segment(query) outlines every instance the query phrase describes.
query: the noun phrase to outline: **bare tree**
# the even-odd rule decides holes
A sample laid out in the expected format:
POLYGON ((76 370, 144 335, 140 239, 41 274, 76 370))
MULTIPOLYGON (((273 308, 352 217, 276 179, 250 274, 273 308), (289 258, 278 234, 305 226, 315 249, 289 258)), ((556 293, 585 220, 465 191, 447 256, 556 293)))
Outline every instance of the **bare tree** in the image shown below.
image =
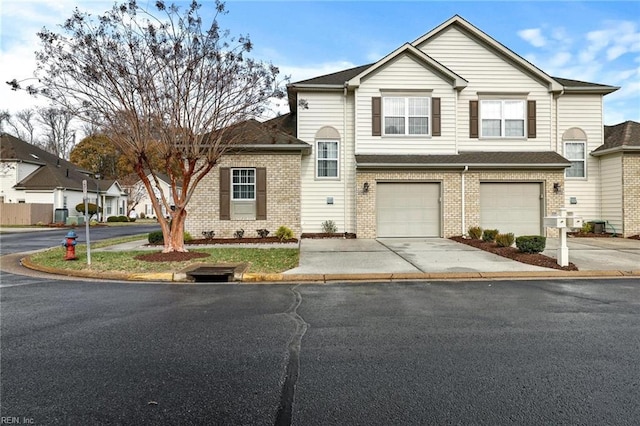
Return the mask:
MULTIPOLYGON (((37 53, 39 79, 44 86, 43 93, 84 120, 99 120, 116 146, 134 162, 134 169, 149 194, 154 194, 153 186, 160 187, 157 172, 170 176, 171 194, 160 193, 160 198, 150 197, 164 235, 164 252, 185 251, 183 233, 188 204, 199 182, 216 164, 221 156, 242 137, 240 132, 227 132, 237 124, 249 118, 261 116, 269 99, 284 96, 278 68, 246 57, 253 45, 247 36, 233 37, 219 27, 218 18, 225 12, 223 3, 215 1, 215 14, 210 24, 204 24, 199 13, 200 4, 194 1, 183 10, 161 0, 155 1, 155 12, 145 10, 132 0, 117 5, 97 19, 76 9, 58 33, 45 29, 39 33, 43 48, 37 53), (164 163, 162 170, 158 170, 149 160, 153 148, 164 163), (162 206, 171 213, 171 221, 162 216, 162 206), (175 209, 171 210, 170 199, 174 201, 175 209)), ((19 83, 14 80, 11 85, 19 89, 19 83)))
POLYGON ((24 140, 30 143, 30 144, 34 144, 34 137, 36 128, 34 120, 35 118, 35 113, 34 109, 27 108, 16 113, 13 119, 23 130, 20 133, 16 128, 16 133, 21 134, 19 137, 24 140))
POLYGON ((0 132, 4 132, 6 131, 6 127, 10 125, 11 115, 9 111, 10 110, 0 110, 0 132))
POLYGON ((37 109, 37 119, 44 127, 44 139, 40 144, 43 149, 62 158, 68 159, 70 151, 75 143, 75 131, 71 127, 71 123, 73 118, 73 114, 70 109, 64 108, 46 107, 37 109))

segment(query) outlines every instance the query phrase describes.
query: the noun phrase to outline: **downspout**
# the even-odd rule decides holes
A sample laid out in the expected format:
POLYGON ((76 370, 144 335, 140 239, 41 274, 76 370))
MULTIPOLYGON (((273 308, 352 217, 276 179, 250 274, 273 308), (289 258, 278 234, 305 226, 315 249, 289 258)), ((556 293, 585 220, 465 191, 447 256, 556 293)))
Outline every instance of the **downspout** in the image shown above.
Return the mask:
POLYGON ((461 172, 461 225, 461 235, 466 235, 465 204, 465 175, 468 170, 469 166, 467 164, 461 172))
MULTIPOLYGON (((343 185, 343 202, 344 204, 343 209, 343 213, 344 233, 348 232, 347 227, 347 205, 348 201, 347 192, 348 185, 347 180, 347 166, 346 161, 347 139, 347 126, 346 122, 347 108, 347 82, 344 83, 343 98, 343 124, 342 147, 343 159, 342 163, 343 185)), ((354 197, 356 194, 354 191, 354 197)))

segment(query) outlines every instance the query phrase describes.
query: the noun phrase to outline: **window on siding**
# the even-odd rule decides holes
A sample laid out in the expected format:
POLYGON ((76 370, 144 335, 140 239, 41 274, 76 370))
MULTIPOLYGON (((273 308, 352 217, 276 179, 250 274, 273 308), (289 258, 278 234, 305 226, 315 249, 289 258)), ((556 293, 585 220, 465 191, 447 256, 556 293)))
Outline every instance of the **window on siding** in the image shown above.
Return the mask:
POLYGON ((525 137, 525 123, 526 105, 524 100, 482 100, 480 103, 481 127, 481 137, 525 137))
POLYGON ((317 141, 317 153, 316 157, 317 161, 317 178, 338 178, 338 141, 317 141))
POLYGON ((429 135, 430 105, 431 99, 427 97, 385 97, 383 100, 383 113, 384 135, 429 135))
POLYGON ((255 200, 255 186, 256 182, 255 169, 232 169, 232 200, 255 200))
POLYGON ((63 197, 63 208, 65 208, 65 210, 68 206, 68 199, 66 195, 64 196, 63 197))
POLYGON ((570 178, 586 178, 586 142, 566 142, 564 146, 565 157, 571 162, 571 167, 565 169, 565 177, 570 178))

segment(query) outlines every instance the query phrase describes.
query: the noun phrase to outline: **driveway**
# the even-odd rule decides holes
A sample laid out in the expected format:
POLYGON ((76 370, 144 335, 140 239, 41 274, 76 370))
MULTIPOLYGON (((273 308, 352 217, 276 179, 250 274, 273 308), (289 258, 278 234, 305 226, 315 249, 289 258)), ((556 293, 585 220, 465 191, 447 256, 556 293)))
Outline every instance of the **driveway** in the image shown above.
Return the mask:
POLYGON ((517 262, 446 239, 438 238, 387 238, 383 239, 301 239, 300 266, 286 272, 285 274, 339 274, 384 273, 475 272, 532 271, 544 271, 549 269, 517 262))
MULTIPOLYGON (((640 240, 620 238, 581 238, 568 238, 567 244, 569 249, 569 261, 574 263, 581 271, 593 270, 616 270, 625 271, 640 270, 640 240)), ((557 238, 548 238, 545 251, 542 253, 553 258, 557 258, 556 252, 559 245, 557 238)))
MULTIPOLYGON (((300 265, 284 274, 351 274, 374 273, 435 273, 458 272, 508 272, 549 271, 549 269, 521 263, 443 238, 386 238, 378 239, 301 239, 300 265)), ((611 271, 640 271, 640 241, 620 238, 569 238, 569 259, 582 271, 596 270, 611 271)), ((558 238, 548 238, 547 247, 543 254, 555 258, 558 245, 558 238)))

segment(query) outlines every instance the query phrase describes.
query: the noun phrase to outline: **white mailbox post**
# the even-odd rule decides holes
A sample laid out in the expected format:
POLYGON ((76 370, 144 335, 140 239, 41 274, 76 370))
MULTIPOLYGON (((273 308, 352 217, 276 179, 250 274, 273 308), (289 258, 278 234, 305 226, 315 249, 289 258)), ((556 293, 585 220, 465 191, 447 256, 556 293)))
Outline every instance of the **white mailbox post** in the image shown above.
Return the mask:
POLYGON ((561 266, 569 266, 569 255, 567 243, 567 228, 578 228, 582 227, 583 219, 579 217, 574 216, 572 212, 567 212, 565 208, 559 208, 559 215, 544 217, 544 226, 550 228, 555 228, 559 229, 560 241, 559 247, 557 250, 557 263, 561 266))

